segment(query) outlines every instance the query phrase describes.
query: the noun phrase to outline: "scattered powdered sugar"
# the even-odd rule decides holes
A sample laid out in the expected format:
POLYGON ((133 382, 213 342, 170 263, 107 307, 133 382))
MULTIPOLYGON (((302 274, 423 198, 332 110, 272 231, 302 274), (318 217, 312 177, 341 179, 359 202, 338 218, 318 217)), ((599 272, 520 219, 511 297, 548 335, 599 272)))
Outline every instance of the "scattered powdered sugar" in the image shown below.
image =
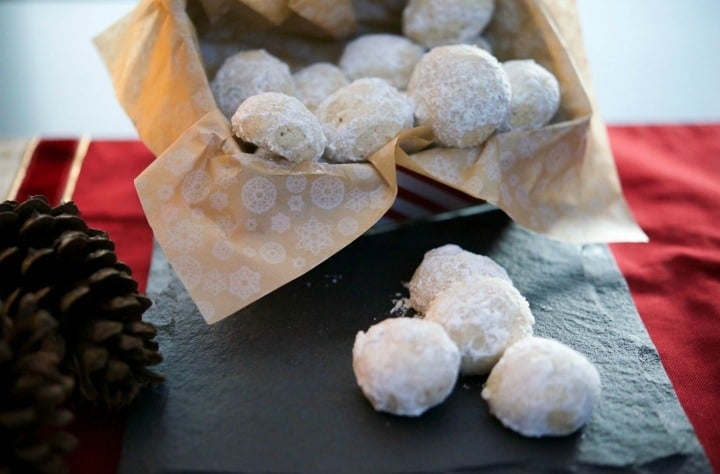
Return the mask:
POLYGON ((392 316, 399 317, 404 317, 409 315, 413 310, 412 306, 408 297, 403 297, 400 293, 396 293, 394 298, 392 299, 393 307, 389 312, 392 316))

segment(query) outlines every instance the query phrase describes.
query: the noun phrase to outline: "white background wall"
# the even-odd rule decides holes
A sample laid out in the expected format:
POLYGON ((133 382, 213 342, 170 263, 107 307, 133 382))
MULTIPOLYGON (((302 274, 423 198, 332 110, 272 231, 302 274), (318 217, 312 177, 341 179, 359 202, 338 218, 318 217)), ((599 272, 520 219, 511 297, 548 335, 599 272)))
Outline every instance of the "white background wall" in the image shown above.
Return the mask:
MULTIPOLYGON (((589 58, 602 115, 608 123, 720 122, 720 0, 577 0, 589 58)), ((0 0, 0 137, 51 136, 75 136, 86 133, 98 138, 136 138, 136 132, 115 99, 107 74, 90 40, 135 6, 136 0, 0 0)))

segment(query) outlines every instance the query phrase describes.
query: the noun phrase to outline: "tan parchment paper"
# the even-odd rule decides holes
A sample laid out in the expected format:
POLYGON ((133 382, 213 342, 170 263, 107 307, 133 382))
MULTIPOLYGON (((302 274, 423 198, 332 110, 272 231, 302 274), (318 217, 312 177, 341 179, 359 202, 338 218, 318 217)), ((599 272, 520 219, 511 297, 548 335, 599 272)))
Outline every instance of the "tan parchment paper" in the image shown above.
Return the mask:
POLYGON ((481 199, 497 204, 520 224, 558 239, 578 242, 601 241, 640 241, 647 238, 634 222, 624 201, 601 121, 593 115, 592 104, 577 65, 547 7, 557 2, 555 15, 572 24, 566 30, 580 39, 573 0, 500 0, 488 34, 500 59, 533 58, 556 74, 563 90, 561 109, 551 125, 535 131, 497 134, 480 147, 459 150, 434 147, 429 129, 422 127, 406 130, 363 163, 343 164, 311 163, 293 164, 252 154, 233 138, 229 123, 215 104, 208 82, 226 56, 243 49, 263 48, 287 62, 293 70, 316 61, 336 62, 346 41, 357 34, 382 31, 399 33, 403 1, 259 0, 141 0, 136 8, 94 40, 107 66, 118 98, 135 125, 142 140, 158 157, 135 181, 148 220, 160 245, 208 324, 221 320, 314 267, 366 232, 391 206, 397 192, 395 166, 403 166, 481 199))

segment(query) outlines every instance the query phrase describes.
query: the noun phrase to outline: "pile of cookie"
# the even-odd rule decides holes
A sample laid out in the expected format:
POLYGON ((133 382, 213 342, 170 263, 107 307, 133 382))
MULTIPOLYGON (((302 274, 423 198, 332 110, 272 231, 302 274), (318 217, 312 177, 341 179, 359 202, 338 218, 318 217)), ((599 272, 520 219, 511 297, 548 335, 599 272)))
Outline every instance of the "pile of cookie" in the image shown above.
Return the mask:
POLYGON ((560 104, 560 86, 554 75, 531 59, 517 59, 501 62, 492 55, 490 42, 482 35, 494 12, 494 0, 450 1, 409 0, 402 13, 402 35, 383 33, 362 35, 347 43, 337 64, 322 62, 311 64, 293 73, 287 64, 262 49, 240 51, 226 59, 210 83, 217 105, 230 121, 234 133, 242 142, 254 145, 261 153, 295 162, 322 160, 335 163, 364 161, 404 129, 423 124, 431 128, 440 147, 466 148, 480 145, 495 133, 541 128, 551 121, 560 104))
POLYGON ((534 318, 527 301, 516 288, 505 269, 489 257, 472 253, 452 243, 427 251, 408 284, 410 305, 417 313, 417 317, 390 317, 357 334, 352 350, 354 371, 358 385, 376 410, 404 416, 418 416, 442 402, 452 393, 459 376, 488 375, 482 394, 491 412, 506 426, 526 436, 562 436, 574 432, 588 421, 599 398, 601 383, 597 369, 584 355, 557 340, 533 336, 534 318))

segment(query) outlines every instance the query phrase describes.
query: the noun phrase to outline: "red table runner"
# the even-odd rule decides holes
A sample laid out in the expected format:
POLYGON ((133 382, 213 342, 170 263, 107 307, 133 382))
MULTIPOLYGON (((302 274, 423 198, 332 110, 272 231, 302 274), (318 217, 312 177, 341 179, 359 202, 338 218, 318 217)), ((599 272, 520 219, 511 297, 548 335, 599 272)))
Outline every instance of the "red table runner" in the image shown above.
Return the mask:
MULTIPOLYGON (((720 471, 720 224, 720 124, 707 125, 619 126, 609 128, 612 147, 627 200, 638 221, 651 239, 648 244, 612 244, 611 248, 628 283, 637 308, 680 400, 715 470, 720 471)), ((146 285, 152 248, 152 233, 146 222, 133 186, 133 178, 153 160, 153 156, 141 143, 132 141, 93 141, 87 149, 73 196, 89 225, 107 231, 116 244, 118 257, 130 265, 142 289, 146 285)), ((121 448, 123 416, 111 419, 79 420, 75 429, 82 442, 70 460, 72 472, 112 472, 116 470, 121 448)), ((38 193, 59 198, 75 154, 73 141, 45 141, 36 148, 17 198, 38 193)))

